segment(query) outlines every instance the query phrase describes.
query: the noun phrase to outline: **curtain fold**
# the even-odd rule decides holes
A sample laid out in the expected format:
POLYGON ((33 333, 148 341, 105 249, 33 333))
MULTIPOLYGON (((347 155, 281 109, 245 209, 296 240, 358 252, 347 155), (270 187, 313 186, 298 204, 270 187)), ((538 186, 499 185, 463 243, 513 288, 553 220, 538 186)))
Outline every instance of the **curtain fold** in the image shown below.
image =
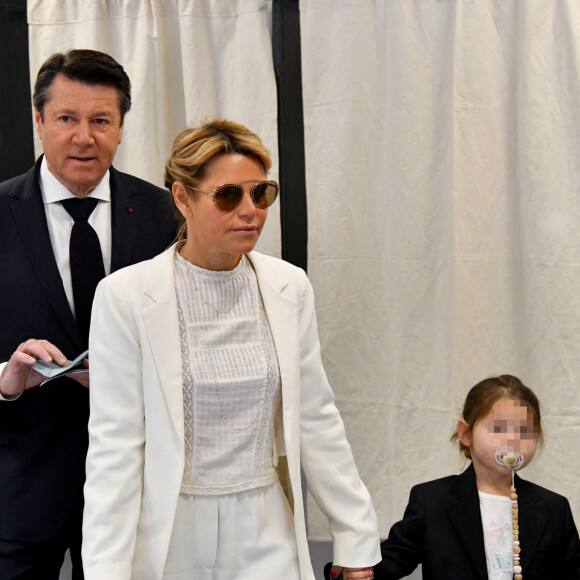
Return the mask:
MULTIPOLYGON (((123 141, 114 160, 117 167, 163 187, 163 169, 174 138, 181 129, 198 124, 212 116, 222 116, 245 124, 262 138, 273 158, 272 178, 277 180, 278 164, 277 123, 277 97, 271 46, 271 2, 266 0, 96 0, 89 2, 77 2, 73 0, 28 0, 28 12, 31 80, 33 84, 40 64, 52 53, 73 48, 91 48, 109 53, 124 66, 132 82, 133 106, 126 119, 123 141)), ((281 252, 278 204, 272 210, 257 249, 279 256, 281 252)), ((42 152, 38 139, 35 144, 36 154, 42 152)))
MULTIPOLYGON (((411 485, 459 471, 463 463, 449 441, 469 387, 488 376, 514 373, 538 394, 544 410, 546 446, 522 475, 567 496, 580 519, 580 499, 577 492, 580 464, 574 450, 580 442, 580 301, 577 296, 580 283, 580 123, 577 99, 580 79, 580 5, 573 0, 414 0, 301 0, 301 22, 309 232, 309 275, 315 287, 323 356, 361 473, 374 498, 383 536, 402 515, 411 485)), ((326 540, 329 529, 313 502, 308 503, 310 539, 326 540)))

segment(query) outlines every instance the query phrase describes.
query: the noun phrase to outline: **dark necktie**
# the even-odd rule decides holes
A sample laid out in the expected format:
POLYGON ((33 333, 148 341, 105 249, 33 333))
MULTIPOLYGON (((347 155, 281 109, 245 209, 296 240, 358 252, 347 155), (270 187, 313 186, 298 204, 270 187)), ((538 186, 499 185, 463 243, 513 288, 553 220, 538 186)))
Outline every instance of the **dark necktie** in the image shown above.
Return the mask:
POLYGON ((70 265, 77 326, 84 344, 88 346, 88 337, 92 304, 96 287, 99 281, 105 277, 105 273, 100 243, 97 234, 87 220, 98 203, 98 199, 86 198, 73 198, 60 201, 62 205, 75 221, 71 233, 69 248, 70 265))

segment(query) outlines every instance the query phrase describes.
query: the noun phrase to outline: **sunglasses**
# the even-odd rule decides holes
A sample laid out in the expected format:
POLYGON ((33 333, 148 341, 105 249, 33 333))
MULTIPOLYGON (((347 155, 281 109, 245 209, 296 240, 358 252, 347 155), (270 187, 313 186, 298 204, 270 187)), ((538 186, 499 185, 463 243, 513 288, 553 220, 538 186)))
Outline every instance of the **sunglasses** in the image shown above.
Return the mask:
MULTIPOLYGON (((185 186, 191 189, 206 195, 212 196, 213 202, 218 210, 226 213, 231 212, 237 208, 241 203, 244 195, 244 190, 241 185, 233 184, 225 184, 219 186, 212 192, 205 192, 201 190, 190 186, 185 186)), ((265 209, 271 206, 277 198, 279 191, 279 185, 274 181, 263 181, 255 184, 251 190, 251 197, 255 206, 260 209, 265 209)))

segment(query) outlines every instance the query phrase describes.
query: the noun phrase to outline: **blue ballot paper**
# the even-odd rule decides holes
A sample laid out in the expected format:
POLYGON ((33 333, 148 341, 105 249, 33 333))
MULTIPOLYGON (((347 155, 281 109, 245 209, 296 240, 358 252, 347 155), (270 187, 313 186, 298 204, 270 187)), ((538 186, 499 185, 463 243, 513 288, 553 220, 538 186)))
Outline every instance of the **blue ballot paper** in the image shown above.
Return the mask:
POLYGON ((54 362, 48 363, 38 359, 32 366, 32 368, 48 378, 41 383, 42 385, 49 381, 61 376, 84 372, 88 372, 88 369, 82 365, 82 360, 88 356, 88 350, 86 350, 71 361, 69 360, 66 365, 62 366, 54 362))

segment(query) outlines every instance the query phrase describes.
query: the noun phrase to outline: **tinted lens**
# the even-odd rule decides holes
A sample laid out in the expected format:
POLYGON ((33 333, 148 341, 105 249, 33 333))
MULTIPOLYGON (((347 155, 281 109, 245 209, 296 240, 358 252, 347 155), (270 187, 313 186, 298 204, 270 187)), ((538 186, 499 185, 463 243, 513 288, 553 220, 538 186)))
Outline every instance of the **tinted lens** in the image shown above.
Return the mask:
POLYGON ((261 182, 252 187, 252 197, 256 206, 261 209, 265 209, 272 205, 276 199, 278 194, 278 185, 274 182, 261 182))
POLYGON ((243 195, 243 188, 238 185, 223 185, 216 190, 214 196, 214 203, 220 211, 227 212, 233 211, 241 202, 243 195))

